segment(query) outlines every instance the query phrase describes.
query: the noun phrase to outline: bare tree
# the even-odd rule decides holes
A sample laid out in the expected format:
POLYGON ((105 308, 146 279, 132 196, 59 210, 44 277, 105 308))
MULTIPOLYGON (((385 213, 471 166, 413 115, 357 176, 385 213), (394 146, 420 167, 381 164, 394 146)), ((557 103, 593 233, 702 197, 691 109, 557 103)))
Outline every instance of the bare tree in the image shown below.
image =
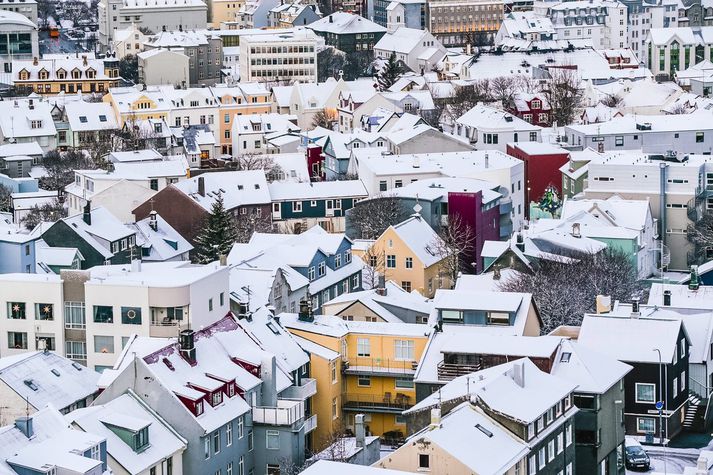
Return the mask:
POLYGON ((672 115, 678 115, 687 114, 688 110, 685 104, 683 103, 678 103, 671 107, 668 111, 668 113, 672 115))
POLYGON ((322 109, 317 112, 313 118, 312 123, 313 128, 321 127, 327 129, 331 130, 334 125, 338 121, 334 113, 326 109, 322 109))
POLYGON ((233 158, 232 161, 226 164, 227 168, 235 169, 240 171, 247 170, 261 170, 265 171, 267 180, 271 182, 284 179, 284 171, 281 166, 275 163, 274 159, 268 155, 256 153, 244 153, 233 158))
POLYGON ((608 94, 600 100, 600 103, 608 107, 613 108, 617 108, 621 106, 623 102, 622 97, 616 94, 608 94))
POLYGON ((161 135, 153 128, 149 122, 139 120, 134 117, 130 117, 124 124, 121 130, 112 134, 110 138, 113 150, 124 151, 132 151, 145 149, 155 145, 154 143, 161 135))
POLYGON ((362 257, 365 266, 362 269, 362 285, 364 289, 372 289, 378 286, 380 276, 385 276, 385 256, 383 251, 372 245, 367 250, 362 257))
POLYGON ((532 293, 544 325, 542 331, 546 334, 561 325, 580 325, 584 314, 595 311, 596 295, 608 295, 614 300, 627 301, 634 295, 639 295, 643 287, 636 277, 636 270, 627 254, 617 249, 608 248, 596 254, 586 253, 572 253, 559 259, 551 260, 540 260, 535 270, 530 273, 518 273, 500 284, 499 288, 503 291, 532 293))
POLYGON ((4 185, 0 184, 0 212, 10 212, 12 204, 11 199, 12 190, 4 185))
POLYGON ((491 95, 493 99, 500 102, 503 108, 511 108, 514 104, 514 99, 518 89, 517 79, 513 76, 500 76, 495 78, 490 82, 491 90, 491 95))
POLYGON ((448 103, 447 112, 453 120, 457 119, 467 112, 480 102, 491 102, 492 100, 490 81, 486 79, 475 81, 472 85, 470 85, 456 88, 454 95, 448 103))
POLYGON ((36 205, 32 208, 30 210, 21 221, 27 230, 32 230, 39 224, 43 222, 53 222, 66 217, 68 213, 66 208, 56 198, 54 201, 40 205, 36 205))
POLYGON ((687 233, 689 241, 693 243, 695 247, 696 258, 700 262, 705 262, 713 248, 713 212, 706 212, 697 222, 688 226, 687 233))
POLYGON ((564 125, 571 124, 578 115, 583 105, 583 92, 580 86, 579 78, 575 69, 571 69, 567 67, 562 67, 558 68, 549 68, 548 70, 550 77, 544 86, 542 91, 546 98, 551 108, 553 121, 560 125, 564 125))
POLYGON ((354 230, 354 237, 365 239, 377 239, 389 226, 397 224, 406 218, 407 214, 399 199, 389 196, 378 196, 371 199, 358 202, 349 212, 348 217, 351 226, 354 230))
POLYGON ((79 150, 72 150, 62 153, 56 150, 48 151, 43 157, 42 164, 47 174, 39 180, 40 187, 46 190, 59 190, 63 188, 74 181, 74 171, 84 169, 95 169, 96 165, 87 154, 79 150))
POLYGON ((258 214, 256 213, 248 213, 243 215, 239 215, 235 220, 236 238, 236 242, 243 243, 247 243, 255 232, 268 233, 272 231, 272 224, 271 217, 265 213, 258 214))
POLYGON ((475 246, 475 230, 464 221, 459 214, 455 214, 449 217, 448 225, 440 228, 437 239, 428 244, 433 248, 436 255, 442 259, 441 264, 442 270, 450 280, 452 286, 456 281, 460 272, 473 272, 472 260, 474 260, 475 246))

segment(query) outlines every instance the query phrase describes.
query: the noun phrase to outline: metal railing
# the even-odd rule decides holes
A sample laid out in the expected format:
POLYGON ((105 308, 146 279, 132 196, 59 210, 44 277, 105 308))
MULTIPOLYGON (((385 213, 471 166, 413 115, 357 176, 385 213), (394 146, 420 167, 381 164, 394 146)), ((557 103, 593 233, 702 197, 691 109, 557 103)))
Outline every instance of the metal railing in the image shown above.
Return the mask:
POLYGON ((437 365, 438 380, 443 381, 449 381, 463 375, 482 370, 480 364, 451 364, 442 362, 437 365))
POLYGON ((398 360, 367 357, 352 357, 344 359, 344 363, 342 367, 344 372, 349 373, 363 373, 378 374, 382 373, 391 374, 414 374, 417 365, 417 361, 411 360, 398 360))
POLYGON ((406 394, 398 393, 394 395, 388 392, 381 395, 364 394, 354 393, 344 393, 342 397, 343 401, 343 407, 347 409, 367 409, 375 411, 382 410, 393 412, 398 412, 412 407, 415 403, 415 398, 406 394))
POLYGON ((317 415, 315 414, 306 419, 304 425, 304 433, 307 434, 311 432, 317 428, 317 415))
POLYGON ((253 407, 253 421, 257 423, 273 425, 291 425, 303 418, 304 418, 304 405, 301 401, 297 401, 278 399, 278 403, 277 407, 271 407, 259 406, 253 407))
POLYGON ((302 384, 298 386, 296 385, 290 386, 280 393, 280 397, 286 399, 304 400, 316 394, 317 390, 317 384, 316 379, 307 378, 302 380, 302 384))

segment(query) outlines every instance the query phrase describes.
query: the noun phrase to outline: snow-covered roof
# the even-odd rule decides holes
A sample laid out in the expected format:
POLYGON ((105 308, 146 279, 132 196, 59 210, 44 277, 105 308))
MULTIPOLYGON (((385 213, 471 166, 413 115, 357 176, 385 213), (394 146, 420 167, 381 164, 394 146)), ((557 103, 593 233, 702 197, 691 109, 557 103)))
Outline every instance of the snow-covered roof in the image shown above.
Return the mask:
POLYGON ((567 339, 563 339, 552 368, 550 374, 571 382, 577 385, 576 393, 583 393, 602 394, 621 380, 633 367, 601 352, 597 349, 584 346, 578 342, 567 339))
POLYGON ((417 214, 396 225, 390 227, 386 232, 393 230, 402 241, 416 256, 426 268, 438 263, 446 257, 439 250, 445 248, 441 238, 421 216, 417 214))
POLYGON ((651 28, 649 34, 652 45, 657 46, 663 46, 676 39, 680 44, 687 46, 696 45, 707 45, 713 43, 713 27, 707 26, 701 26, 699 27, 679 27, 657 28, 651 28))
POLYGON ((387 29, 359 15, 339 11, 331 14, 306 26, 308 28, 321 33, 342 34, 382 33, 387 29))
POLYGON ((70 102, 65 107, 65 111, 70 127, 73 132, 108 130, 118 128, 118 124, 111 104, 103 102, 88 103, 86 102, 70 102))
POLYGON ((268 185, 270 195, 272 202, 285 201, 329 199, 336 198, 352 198, 350 197, 364 198, 368 196, 368 192, 360 180, 347 180, 344 181, 302 182, 273 182, 268 185))
MULTIPOLYGON (((22 399, 27 399, 32 406, 38 409, 44 407, 50 402, 60 409, 64 409, 96 392, 99 374, 93 370, 75 363, 68 359, 55 353, 39 351, 4 357, 0 361, 0 380, 4 383, 22 399)), ((58 313, 62 309, 55 309, 58 313)))
POLYGON ((106 209, 102 207, 97 207, 90 210, 91 218, 91 224, 87 224, 84 220, 84 214, 80 213, 63 219, 64 223, 72 229, 90 245, 97 251, 108 258, 113 255, 107 246, 111 243, 134 234, 134 230, 125 225, 106 209), (106 247, 102 241, 107 241, 106 247))
POLYGON ((307 322, 300 320, 298 314, 286 313, 280 314, 280 320, 283 327, 318 334, 334 337, 342 337, 350 333, 359 334, 423 337, 430 330, 422 324, 383 322, 344 321, 340 317, 327 315, 314 315, 314 322, 307 322))
POLYGON ((210 210, 218 195, 222 195, 226 209, 231 210, 239 206, 270 203, 271 199, 264 170, 246 170, 236 171, 207 173, 180 182, 173 185, 179 190, 190 197, 206 210, 210 210), (199 180, 204 180, 205 186, 205 195, 200 195, 198 186, 199 180))
MULTIPOLYGON (((671 308, 705 309, 713 310, 713 286, 700 285, 696 290, 689 289, 687 285, 652 283, 649 293, 648 301, 648 305, 663 306, 663 295, 664 291, 669 291, 671 298, 671 308)), ((701 274, 705 266, 699 266, 698 273, 701 274)))
POLYGON ((337 352, 297 335, 293 335, 293 339, 306 351, 312 355, 315 355, 329 361, 333 361, 341 357, 340 353, 337 352))
POLYGON ((424 38, 429 33, 425 30, 403 27, 398 27, 395 31, 386 33, 374 46, 374 50, 384 50, 390 52, 408 54, 421 44, 424 38))
POLYGON ((319 460, 301 472, 302 475, 333 475, 337 474, 342 475, 408 475, 412 472, 383 469, 375 467, 355 464, 324 460, 319 460))
POLYGON ((56 135, 56 129, 51 113, 51 107, 49 103, 31 99, 20 99, 11 101, 0 101, 0 130, 3 136, 7 140, 20 137, 37 137, 52 136, 56 135), (29 101, 33 101, 32 105, 29 101))
POLYGON ((384 290, 374 289, 345 293, 323 304, 330 307, 328 311, 338 313, 354 304, 358 302, 365 306, 386 322, 394 322, 399 323, 403 321, 390 311, 390 307, 400 308, 414 311, 427 315, 431 312, 431 302, 416 291, 408 292, 392 281, 385 282, 384 290))
POLYGON ((137 222, 128 225, 136 230, 136 244, 144 249, 148 250, 148 255, 142 255, 142 260, 149 261, 168 261, 191 251, 194 247, 184 238, 159 215, 155 215, 155 230, 153 225, 151 216, 137 222))
POLYGON ((420 200, 433 200, 440 199, 444 202, 448 203, 448 194, 452 192, 467 192, 472 193, 481 192, 483 203, 488 203, 503 196, 497 191, 500 187, 496 184, 488 181, 471 178, 442 177, 437 178, 418 180, 402 187, 390 190, 389 195, 392 196, 416 198, 420 200))
POLYGON ((505 111, 481 104, 478 104, 457 119, 457 123, 480 130, 503 130, 501 129, 524 131, 539 131, 541 127, 533 125, 505 111))
POLYGON ((129 391, 104 404, 95 404, 90 407, 76 410, 67 415, 67 419, 84 431, 102 436, 106 439, 108 455, 129 473, 141 473, 177 453, 180 454, 187 446, 187 441, 182 437, 160 416, 141 400, 133 391, 129 391), (135 433, 148 426, 148 445, 144 450, 136 451, 111 428, 116 427, 135 433))

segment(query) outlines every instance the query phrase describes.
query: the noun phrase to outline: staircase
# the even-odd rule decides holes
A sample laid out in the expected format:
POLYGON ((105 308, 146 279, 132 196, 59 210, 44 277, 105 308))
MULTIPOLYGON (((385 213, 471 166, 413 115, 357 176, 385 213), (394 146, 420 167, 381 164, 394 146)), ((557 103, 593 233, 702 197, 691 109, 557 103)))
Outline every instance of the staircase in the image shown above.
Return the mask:
POLYGON ((702 399, 699 395, 689 390, 689 394, 685 416, 682 426, 686 431, 695 432, 705 432, 705 423, 706 401, 702 399))

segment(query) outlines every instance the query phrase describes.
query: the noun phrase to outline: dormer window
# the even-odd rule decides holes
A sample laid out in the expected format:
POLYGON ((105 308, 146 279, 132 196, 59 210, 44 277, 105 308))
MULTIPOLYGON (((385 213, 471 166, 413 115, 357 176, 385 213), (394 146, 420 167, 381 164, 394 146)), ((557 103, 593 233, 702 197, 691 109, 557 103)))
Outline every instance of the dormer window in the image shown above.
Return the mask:
POLYGON ((143 450, 148 447, 149 443, 149 439, 148 426, 140 430, 135 434, 133 438, 134 446, 134 451, 138 452, 143 450))
POLYGON ((217 391, 212 394, 212 401, 211 405, 214 407, 222 403, 223 402, 222 398, 222 394, 223 395, 221 391, 217 391))
POLYGON ((58 69, 60 70, 57 70, 56 75, 57 79, 62 79, 60 80, 66 79, 66 71, 62 69, 58 69))
POLYGON ((86 77, 92 79, 96 77, 96 72, 95 70, 90 68, 86 72, 86 77))
POLYGON ((197 401, 196 401, 194 405, 194 412, 196 416, 199 416, 203 414, 204 410, 203 405, 203 401, 201 400, 197 401))
POLYGON ((235 393, 235 384, 231 382, 227 386, 227 393, 230 398, 234 397, 235 393))
POLYGON ((531 102, 531 109, 540 109, 541 107, 541 103, 540 101, 536 99, 531 102))
POLYGON ((41 69, 38 74, 40 80, 47 80, 49 77, 49 73, 47 70, 43 69, 41 69))
POLYGON ((30 73, 26 70, 24 69, 19 72, 19 79, 22 80, 29 80, 30 76, 30 73))
POLYGON ((72 79, 80 79, 82 74, 80 70, 75 68, 71 73, 72 79))
POLYGON ((41 129, 42 127, 42 120, 32 120, 30 121, 31 129, 41 129))

